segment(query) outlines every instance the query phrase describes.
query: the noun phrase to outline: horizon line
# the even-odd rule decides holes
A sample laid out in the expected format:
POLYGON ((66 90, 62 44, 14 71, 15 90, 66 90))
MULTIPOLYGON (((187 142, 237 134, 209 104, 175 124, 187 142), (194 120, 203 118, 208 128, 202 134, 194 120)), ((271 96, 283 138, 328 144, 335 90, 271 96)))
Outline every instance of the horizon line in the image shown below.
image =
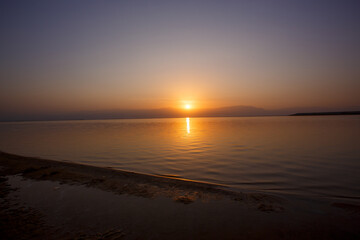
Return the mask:
POLYGON ((182 118, 228 118, 251 117, 283 117, 290 116, 288 117, 297 116, 329 116, 352 115, 360 115, 360 111, 335 111, 333 112, 300 112, 289 114, 268 114, 270 115, 262 114, 257 115, 229 116, 186 116, 182 117, 178 116, 174 117, 169 116, 145 117, 118 117, 110 118, 112 117, 104 118, 93 118, 89 119, 83 118, 56 119, 26 120, 16 120, 4 121, 0 120, 0 123, 10 123, 33 122, 45 122, 68 121, 86 121, 109 120, 120 120, 153 119, 163 119, 167 118, 171 119, 182 118))

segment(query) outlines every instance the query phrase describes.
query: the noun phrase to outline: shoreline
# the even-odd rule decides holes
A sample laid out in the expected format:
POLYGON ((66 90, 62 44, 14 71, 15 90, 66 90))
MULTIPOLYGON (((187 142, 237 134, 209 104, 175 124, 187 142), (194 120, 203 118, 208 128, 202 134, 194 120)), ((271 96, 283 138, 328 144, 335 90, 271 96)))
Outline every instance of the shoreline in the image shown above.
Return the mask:
POLYGON ((0 151, 0 235, 8 239, 163 239, 309 239, 358 239, 360 235, 360 206, 339 202, 328 204, 306 200, 255 192, 237 192, 220 185, 117 170, 67 162, 56 161, 32 157, 27 157, 6 153, 0 151))
MULTIPOLYGON (((198 181, 168 177, 169 176, 154 175, 94 166, 76 163, 45 159, 34 157, 28 157, 7 153, 0 151, 0 166, 5 168, 2 174, 11 175, 15 175, 19 174, 24 177, 34 180, 47 180, 70 184, 81 184, 120 194, 127 194, 144 197, 165 196, 176 200, 179 198, 188 203, 198 200, 217 199, 215 198, 227 197, 236 201, 242 201, 253 204, 262 203, 269 203, 267 211, 279 211, 282 207, 271 206, 276 202, 281 203, 281 198, 273 196, 269 194, 257 193, 245 193, 231 190, 223 185, 198 181)), ((265 208, 262 204, 260 208, 265 208)))

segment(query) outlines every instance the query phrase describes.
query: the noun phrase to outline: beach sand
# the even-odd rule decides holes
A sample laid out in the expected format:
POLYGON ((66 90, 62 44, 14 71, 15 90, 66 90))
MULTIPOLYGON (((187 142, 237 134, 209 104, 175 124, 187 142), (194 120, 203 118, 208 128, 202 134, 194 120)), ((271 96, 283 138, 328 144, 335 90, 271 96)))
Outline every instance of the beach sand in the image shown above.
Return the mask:
POLYGON ((274 195, 256 192, 239 192, 220 185, 136 173, 64 162, 19 156, 0 152, 0 239, 7 239, 360 239, 360 208, 357 201, 312 199, 296 196, 274 195))

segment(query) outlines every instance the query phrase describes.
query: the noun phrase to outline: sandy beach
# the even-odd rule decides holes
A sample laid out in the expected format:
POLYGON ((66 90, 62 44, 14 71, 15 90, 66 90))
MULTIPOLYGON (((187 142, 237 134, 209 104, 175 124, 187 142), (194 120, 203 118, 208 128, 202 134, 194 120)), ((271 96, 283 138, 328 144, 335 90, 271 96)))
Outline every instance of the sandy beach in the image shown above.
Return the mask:
POLYGON ((360 235, 360 208, 358 203, 338 200, 330 201, 309 199, 297 196, 271 195, 266 193, 233 191, 225 186, 173 178, 156 176, 56 161, 19 156, 0 152, 0 194, 1 198, 0 223, 0 235, 2 239, 358 239, 360 235))

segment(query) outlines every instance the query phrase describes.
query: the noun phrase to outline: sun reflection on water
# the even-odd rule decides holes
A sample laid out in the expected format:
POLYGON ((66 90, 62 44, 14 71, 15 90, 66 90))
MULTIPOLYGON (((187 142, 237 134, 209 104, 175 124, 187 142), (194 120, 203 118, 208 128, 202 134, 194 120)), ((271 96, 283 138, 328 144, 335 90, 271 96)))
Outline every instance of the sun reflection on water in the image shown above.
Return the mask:
POLYGON ((186 118, 187 128, 187 132, 189 135, 190 131, 190 118, 188 117, 186 118))

